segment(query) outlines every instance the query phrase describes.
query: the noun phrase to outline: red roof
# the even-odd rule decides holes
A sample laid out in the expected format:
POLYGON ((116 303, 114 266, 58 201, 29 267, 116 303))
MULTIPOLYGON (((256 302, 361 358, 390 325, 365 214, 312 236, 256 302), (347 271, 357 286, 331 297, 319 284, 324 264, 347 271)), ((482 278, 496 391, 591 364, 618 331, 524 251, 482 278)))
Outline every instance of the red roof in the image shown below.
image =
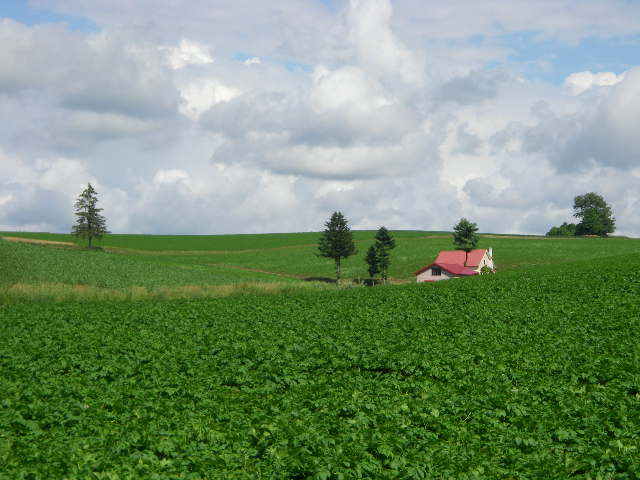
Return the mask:
POLYGON ((475 249, 467 253, 461 250, 447 251, 441 251, 435 261, 435 263, 454 264, 469 267, 478 267, 486 251, 485 249, 475 249))
POLYGON ((478 273, 473 269, 478 267, 486 251, 485 249, 476 249, 467 253, 461 250, 449 251, 441 251, 436 259, 433 263, 426 266, 416 272, 415 275, 419 275, 433 266, 437 266, 450 273, 456 275, 475 275, 478 273))

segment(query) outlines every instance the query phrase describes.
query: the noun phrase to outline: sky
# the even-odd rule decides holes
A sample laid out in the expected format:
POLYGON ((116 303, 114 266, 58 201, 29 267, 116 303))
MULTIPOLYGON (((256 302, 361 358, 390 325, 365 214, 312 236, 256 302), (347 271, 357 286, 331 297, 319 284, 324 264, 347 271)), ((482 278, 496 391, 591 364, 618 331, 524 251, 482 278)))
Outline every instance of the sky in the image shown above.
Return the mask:
POLYGON ((116 233, 201 234, 318 231, 333 211, 341 210, 354 228, 449 230, 462 216, 476 222, 482 232, 542 234, 572 217, 573 197, 591 191, 601 193, 614 209, 619 235, 640 236, 640 135, 636 134, 640 110, 640 0, 458 0, 454 2, 423 0, 237 0, 233 2, 218 0, 1 0, 0 11, 0 229, 68 232, 74 221, 73 202, 89 181, 97 190, 110 230, 116 233))

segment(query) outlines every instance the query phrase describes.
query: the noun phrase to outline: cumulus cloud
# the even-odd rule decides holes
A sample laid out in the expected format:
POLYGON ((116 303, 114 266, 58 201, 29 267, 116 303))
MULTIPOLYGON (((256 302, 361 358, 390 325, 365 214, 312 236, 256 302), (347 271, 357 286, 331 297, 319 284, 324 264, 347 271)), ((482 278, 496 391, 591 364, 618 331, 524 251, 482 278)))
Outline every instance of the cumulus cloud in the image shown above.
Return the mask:
POLYGON ((636 7, 620 0, 586 1, 577 10, 572 0, 517 1, 509 6, 466 0, 451 5, 428 1, 348 0, 327 4, 314 0, 285 0, 278 2, 195 0, 185 3, 162 0, 119 1, 35 0, 32 4, 93 19, 99 31, 81 34, 56 24, 28 26, 9 19, 0 20, 0 116, 10 119, 0 131, 0 224, 66 232, 72 223, 72 201, 88 180, 97 184, 111 229, 118 232, 213 233, 318 230, 331 210, 342 209, 355 226, 448 229, 462 216, 472 217, 484 231, 543 233, 551 225, 569 219, 572 196, 596 189, 613 203, 621 233, 640 234, 639 145, 633 126, 640 108, 640 72, 623 63, 605 68, 626 73, 594 72, 590 64, 556 84, 526 77, 522 72, 541 59, 519 59, 521 43, 551 41, 575 46, 586 34, 600 39, 637 34, 636 7), (511 32, 520 43, 510 43, 511 32))
POLYGON ((163 47, 159 50, 167 52, 167 62, 170 67, 175 70, 181 69, 190 65, 202 65, 212 63, 214 61, 211 55, 209 48, 197 42, 186 39, 182 39, 177 47, 163 47))
POLYGON ((564 83, 565 85, 573 95, 578 95, 594 87, 601 86, 611 86, 621 82, 624 78, 624 74, 617 75, 612 72, 602 72, 594 73, 590 71, 585 71, 583 72, 577 72, 570 75, 566 78, 564 83))

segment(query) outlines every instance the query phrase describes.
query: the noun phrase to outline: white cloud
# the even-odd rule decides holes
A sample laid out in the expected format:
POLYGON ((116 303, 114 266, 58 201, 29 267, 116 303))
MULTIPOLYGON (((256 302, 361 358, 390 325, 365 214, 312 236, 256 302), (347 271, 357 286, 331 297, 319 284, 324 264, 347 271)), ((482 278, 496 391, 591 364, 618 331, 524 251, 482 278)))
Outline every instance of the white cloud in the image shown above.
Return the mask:
POLYGON ((566 78, 564 84, 573 95, 578 95, 596 86, 613 86, 620 82, 624 79, 624 73, 617 75, 612 72, 602 72, 594 73, 590 71, 584 71, 582 72, 577 72, 570 75, 566 78))
POLYGON ((418 54, 409 50, 393 33, 391 27, 391 21, 393 10, 390 0, 350 0, 349 20, 351 29, 350 36, 355 45, 360 62, 371 70, 382 75, 391 76, 398 76, 407 83, 420 83, 423 78, 424 63, 418 54))
POLYGON ((194 81, 180 88, 182 100, 180 107, 180 112, 193 120, 198 120, 201 114, 205 112, 215 105, 222 102, 227 102, 235 98, 241 94, 241 90, 235 87, 225 85, 213 78, 207 78, 194 81))
POLYGON ((160 170, 154 175, 153 182, 156 184, 167 184, 176 183, 185 180, 189 180, 190 178, 189 174, 183 170, 177 169, 172 169, 170 170, 160 170))
POLYGON ((177 47, 162 47, 161 50, 167 52, 167 62, 170 67, 175 70, 181 69, 191 65, 205 65, 215 62, 208 47, 192 40, 182 39, 177 47))
POLYGON ((95 33, 72 32, 61 25, 27 26, 11 20, 0 20, 0 117, 10 119, 0 131, 0 223, 66 231, 73 220, 71 203, 88 180, 97 183, 112 231, 185 233, 291 231, 318 229, 332 210, 343 209, 354 225, 449 229, 461 216, 470 216, 485 230, 542 234, 550 225, 567 219, 573 194, 600 190, 614 206, 621 232, 640 234, 638 158, 640 147, 633 127, 639 111, 640 73, 621 62, 618 69, 609 58, 606 69, 629 73, 590 72, 587 64, 560 85, 528 79, 522 71, 549 61, 548 57, 520 60, 523 46, 538 51, 537 41, 577 42, 587 34, 603 39, 639 32, 635 5, 616 0, 582 2, 579 9, 572 0, 515 1, 509 4, 464 0, 449 4, 434 1, 344 0, 331 9, 316 0, 285 0, 278 2, 194 0, 187 3, 162 0, 128 2, 64 0, 34 0, 34 4, 92 18, 101 30, 95 33), (239 52, 248 52, 247 61, 237 61, 239 52), (514 32, 520 43, 508 41, 514 32))

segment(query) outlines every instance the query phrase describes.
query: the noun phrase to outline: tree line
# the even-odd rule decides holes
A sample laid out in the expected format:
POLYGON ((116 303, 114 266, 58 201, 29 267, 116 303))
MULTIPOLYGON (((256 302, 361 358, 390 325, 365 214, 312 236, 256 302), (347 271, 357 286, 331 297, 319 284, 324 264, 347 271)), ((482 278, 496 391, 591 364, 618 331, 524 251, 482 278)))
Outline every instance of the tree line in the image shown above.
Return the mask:
POLYGON ((552 227, 546 234, 546 236, 576 236, 593 235, 605 237, 609 234, 615 232, 615 219, 611 208, 607 203, 602 196, 594 192, 590 192, 575 197, 573 209, 575 213, 572 215, 580 220, 578 224, 565 222, 561 225, 552 227))
MULTIPOLYGON (((581 219, 578 224, 564 222, 561 226, 551 228, 546 236, 596 235, 606 236, 615 230, 615 220, 610 207, 601 195, 591 192, 583 195, 576 196, 574 200, 574 217, 581 219)), ((325 225, 325 229, 322 233, 318 243, 318 256, 333 259, 335 263, 336 280, 340 281, 342 260, 358 253, 348 221, 341 212, 335 211, 325 225)), ((72 228, 72 234, 79 238, 87 241, 89 249, 93 248, 93 239, 100 239, 108 232, 105 218, 101 213, 103 209, 97 206, 98 194, 90 183, 79 196, 75 204, 76 223, 72 228)), ((378 274, 383 283, 387 283, 392 251, 396 246, 395 240, 387 228, 382 225, 376 233, 373 244, 368 249, 365 258, 368 273, 374 282, 378 274)), ((463 217, 454 227, 453 240, 455 248, 468 252, 474 249, 479 241, 477 225, 463 217)))

